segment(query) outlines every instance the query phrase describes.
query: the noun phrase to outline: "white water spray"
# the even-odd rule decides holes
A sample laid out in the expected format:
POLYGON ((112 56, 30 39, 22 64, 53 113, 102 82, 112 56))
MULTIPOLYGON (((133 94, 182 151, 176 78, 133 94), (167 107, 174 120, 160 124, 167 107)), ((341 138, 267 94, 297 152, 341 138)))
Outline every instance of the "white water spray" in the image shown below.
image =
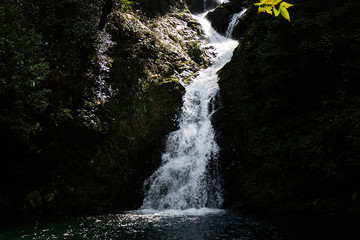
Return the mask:
POLYGON ((244 15, 247 10, 248 9, 244 9, 240 12, 235 14, 233 14, 229 24, 225 35, 227 38, 231 38, 235 27, 237 24, 240 18, 244 15))
POLYGON ((199 76, 190 84, 186 88, 186 92, 183 98, 183 102, 182 113, 179 120, 179 130, 173 132, 169 134, 166 144, 166 150, 162 157, 162 166, 149 177, 145 182, 146 193, 141 209, 169 210, 167 209, 178 210, 208 208, 217 208, 221 207, 223 201, 217 163, 219 148, 215 140, 215 133, 210 119, 216 110, 215 99, 219 91, 217 71, 225 65, 231 59, 233 51, 239 42, 220 36, 205 18, 206 13, 202 15, 194 17, 202 26, 209 41, 208 47, 215 49, 216 55, 213 65, 206 69, 200 72, 199 76))

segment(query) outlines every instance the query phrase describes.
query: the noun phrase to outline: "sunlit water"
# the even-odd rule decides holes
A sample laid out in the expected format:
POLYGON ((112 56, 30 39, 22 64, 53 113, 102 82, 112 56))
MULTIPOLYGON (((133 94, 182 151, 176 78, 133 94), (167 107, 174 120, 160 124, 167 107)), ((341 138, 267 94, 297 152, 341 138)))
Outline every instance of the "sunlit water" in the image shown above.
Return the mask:
POLYGON ((220 0, 218 1, 222 4, 225 3, 229 3, 229 0, 220 0))
POLYGON ((242 217, 225 211, 212 212, 204 209, 193 212, 190 209, 188 212, 180 211, 169 211, 153 213, 148 213, 139 211, 122 213, 122 214, 91 217, 85 217, 77 219, 70 219, 45 223, 37 222, 33 223, 26 227, 8 229, 0 234, 0 239, 5 240, 30 239, 34 240, 57 239, 87 239, 106 240, 149 239, 162 239, 166 240, 177 239, 200 240, 223 239, 259 240, 272 239, 282 239, 281 235, 274 226, 249 218, 242 217))
POLYGON ((332 216, 296 216, 279 218, 242 215, 229 211, 219 210, 215 211, 208 209, 190 209, 186 211, 171 210, 160 212, 132 211, 119 214, 53 220, 43 219, 29 221, 25 223, 4 227, 0 225, 0 240, 47 240, 51 239, 72 240, 127 240, 131 239, 140 240, 243 240, 358 240, 360 236, 360 218, 344 218, 332 216))
POLYGON ((247 10, 248 9, 244 9, 242 10, 238 13, 232 15, 231 19, 225 34, 226 37, 231 38, 235 27, 239 21, 242 16, 244 15, 247 10))

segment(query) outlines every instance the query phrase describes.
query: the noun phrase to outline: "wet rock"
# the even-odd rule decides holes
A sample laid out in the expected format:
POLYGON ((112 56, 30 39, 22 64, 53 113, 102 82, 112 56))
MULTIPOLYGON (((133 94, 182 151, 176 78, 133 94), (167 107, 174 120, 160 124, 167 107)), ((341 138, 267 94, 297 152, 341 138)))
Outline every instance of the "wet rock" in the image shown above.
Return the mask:
POLYGON ((218 4, 219 5, 220 0, 186 0, 186 2, 189 8, 192 13, 199 13, 204 12, 207 10, 215 8, 218 4))
MULTIPOLYGON (((230 2, 219 6, 215 9, 207 14, 207 18, 211 23, 212 27, 221 34, 225 35, 227 29, 232 16, 232 15, 240 12, 244 9, 250 9, 251 14, 247 11, 244 15, 254 15, 252 4, 247 1, 230 1, 230 2)), ((233 37, 238 40, 241 35, 246 28, 251 22, 251 18, 247 18, 246 16, 243 16, 236 26, 234 30, 233 37)))

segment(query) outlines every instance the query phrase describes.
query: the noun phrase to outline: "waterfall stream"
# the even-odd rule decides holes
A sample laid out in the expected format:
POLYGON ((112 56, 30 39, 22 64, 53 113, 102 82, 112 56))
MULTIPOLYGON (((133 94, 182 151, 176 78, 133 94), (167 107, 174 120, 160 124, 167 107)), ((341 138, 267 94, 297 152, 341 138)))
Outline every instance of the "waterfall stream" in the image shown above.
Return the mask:
POLYGON ((182 112, 179 121, 179 129, 169 134, 166 143, 166 149, 162 156, 162 163, 159 169, 154 172, 144 183, 146 191, 145 197, 141 209, 168 210, 168 209, 183 210, 187 209, 216 208, 221 207, 222 203, 221 181, 218 172, 217 159, 219 148, 215 140, 215 133, 210 119, 216 110, 215 99, 219 91, 217 71, 225 65, 231 59, 233 51, 238 44, 238 42, 222 36, 216 32, 205 18, 206 13, 194 17, 202 26, 208 41, 208 48, 214 49, 216 55, 211 66, 200 72, 199 76, 190 84, 186 87, 186 91, 183 97, 183 103, 182 112))
POLYGON ((244 9, 240 12, 232 15, 231 19, 226 32, 225 35, 226 37, 231 38, 232 36, 232 34, 236 25, 241 17, 244 15, 247 10, 248 9, 244 9))

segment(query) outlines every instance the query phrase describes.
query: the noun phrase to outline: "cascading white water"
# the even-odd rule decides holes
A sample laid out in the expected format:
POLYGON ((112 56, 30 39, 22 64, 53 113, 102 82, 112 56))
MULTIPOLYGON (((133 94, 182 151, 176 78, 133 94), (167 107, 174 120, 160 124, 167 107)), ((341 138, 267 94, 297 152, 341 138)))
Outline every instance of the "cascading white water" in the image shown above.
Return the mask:
POLYGON ((248 9, 244 9, 240 12, 235 14, 233 14, 229 24, 225 35, 227 38, 231 38, 232 36, 232 34, 236 25, 241 17, 244 15, 247 10, 248 9))
POLYGON ((213 65, 206 69, 200 72, 199 76, 190 84, 186 87, 186 91, 183 98, 183 102, 182 113, 179 120, 179 130, 173 132, 169 134, 166 144, 166 150, 162 157, 162 166, 149 177, 144 183, 146 191, 145 197, 141 209, 154 209, 159 210, 174 209, 181 210, 193 208, 217 208, 221 207, 222 201, 222 196, 220 180, 218 173, 217 159, 219 148, 215 140, 215 133, 210 119, 216 110, 215 103, 215 99, 218 93, 219 89, 217 82, 217 71, 225 65, 231 59, 233 51, 239 42, 220 36, 205 18, 206 13, 202 15, 194 17, 202 26, 209 41, 208 47, 215 49, 216 55, 213 65))

